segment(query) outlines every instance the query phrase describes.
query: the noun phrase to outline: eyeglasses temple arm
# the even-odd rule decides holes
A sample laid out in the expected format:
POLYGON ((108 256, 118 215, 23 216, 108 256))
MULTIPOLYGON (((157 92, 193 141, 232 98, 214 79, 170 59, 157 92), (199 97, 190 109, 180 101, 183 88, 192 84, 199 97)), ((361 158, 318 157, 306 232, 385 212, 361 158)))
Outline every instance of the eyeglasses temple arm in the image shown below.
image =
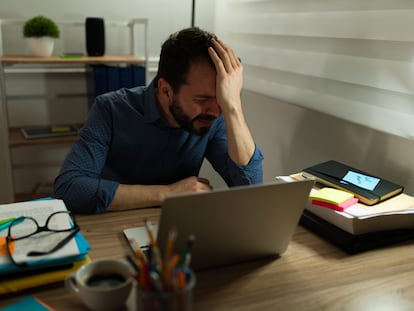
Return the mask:
POLYGON ((68 243, 70 239, 71 239, 78 233, 80 229, 79 227, 75 227, 74 231, 70 232, 72 233, 70 234, 61 241, 52 249, 46 252, 32 251, 31 251, 26 255, 29 256, 41 256, 49 254, 54 252, 58 250, 68 243))

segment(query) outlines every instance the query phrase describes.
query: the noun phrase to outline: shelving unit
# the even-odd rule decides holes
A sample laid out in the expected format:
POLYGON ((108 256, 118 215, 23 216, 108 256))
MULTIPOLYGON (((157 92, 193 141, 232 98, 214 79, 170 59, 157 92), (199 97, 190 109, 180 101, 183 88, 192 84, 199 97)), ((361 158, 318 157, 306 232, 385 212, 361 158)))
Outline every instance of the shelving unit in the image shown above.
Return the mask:
MULTIPOLYGON (((0 143, 0 152, 4 152, 5 168, 0 181, 3 185, 6 184, 7 197, 2 201, 13 202, 27 198, 27 194, 16 194, 13 175, 12 149, 22 147, 51 144, 71 144, 77 139, 76 135, 68 136, 32 139, 25 139, 21 133, 19 128, 11 128, 9 116, 8 101, 12 97, 8 95, 6 81, 8 75, 16 72, 25 74, 38 73, 63 73, 67 74, 83 72, 87 72, 88 66, 95 65, 141 65, 148 69, 147 33, 148 19, 140 18, 142 19, 134 19, 127 22, 119 22, 105 21, 105 26, 125 27, 129 27, 129 38, 130 50, 128 55, 107 55, 100 57, 91 57, 85 56, 78 58, 62 58, 58 55, 54 55, 50 57, 37 57, 21 55, 3 55, 3 44, 2 37, 4 25, 15 25, 19 24, 23 25, 24 21, 20 20, 0 20, 0 90, 1 94, 0 119, 0 143), (144 37, 140 39, 144 46, 144 55, 139 58, 136 43, 136 31, 137 26, 143 27, 144 37)), ((78 21, 62 21, 57 24, 67 24, 84 27, 84 22, 78 21)), ((21 95, 19 99, 30 99, 29 95, 21 95)), ((46 99, 48 94, 43 94, 46 99)))

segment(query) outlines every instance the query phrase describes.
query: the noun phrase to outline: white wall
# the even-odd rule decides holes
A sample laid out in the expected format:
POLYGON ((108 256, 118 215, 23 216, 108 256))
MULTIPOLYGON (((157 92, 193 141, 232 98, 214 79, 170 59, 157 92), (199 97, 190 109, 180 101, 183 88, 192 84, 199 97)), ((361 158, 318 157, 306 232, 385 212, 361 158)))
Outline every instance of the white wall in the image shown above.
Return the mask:
POLYGON ((243 99, 245 106, 245 110, 249 124, 257 143, 261 148, 265 156, 264 165, 264 181, 272 181, 274 176, 298 172, 304 168, 322 161, 333 159, 344 162, 378 176, 392 180, 405 186, 407 193, 414 195, 414 141, 378 131, 321 113, 290 104, 285 103, 266 96, 251 92, 244 92, 243 99))
POLYGON ((293 103, 382 131, 410 139, 414 138, 414 51, 414 2, 403 0, 384 1, 334 0, 330 1, 310 0, 270 0, 266 1, 248 0, 217 0, 216 14, 217 18, 216 29, 226 41, 236 48, 244 64, 245 89, 293 103))

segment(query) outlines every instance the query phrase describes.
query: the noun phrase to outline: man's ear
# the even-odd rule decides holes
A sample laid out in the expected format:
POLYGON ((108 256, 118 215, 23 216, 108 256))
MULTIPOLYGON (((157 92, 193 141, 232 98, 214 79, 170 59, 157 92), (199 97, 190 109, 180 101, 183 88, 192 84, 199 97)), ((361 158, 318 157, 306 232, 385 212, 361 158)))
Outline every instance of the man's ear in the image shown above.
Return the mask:
POLYGON ((160 78, 158 81, 158 86, 159 94, 164 98, 168 98, 169 101, 171 101, 173 97, 173 93, 171 85, 163 78, 160 78))

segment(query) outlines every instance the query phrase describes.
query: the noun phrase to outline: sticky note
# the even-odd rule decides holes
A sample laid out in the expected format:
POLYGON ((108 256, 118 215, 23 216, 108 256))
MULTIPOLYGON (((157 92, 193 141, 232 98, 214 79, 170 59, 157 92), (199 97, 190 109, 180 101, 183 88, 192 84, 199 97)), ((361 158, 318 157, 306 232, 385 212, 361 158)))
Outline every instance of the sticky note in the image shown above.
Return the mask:
POLYGON ((358 203, 358 199, 354 197, 338 205, 332 204, 329 203, 316 200, 312 200, 312 204, 315 205, 330 208, 339 211, 343 211, 347 208, 357 203, 358 203))
MULTIPOLYGON (((0 256, 3 256, 8 255, 6 240, 6 238, 5 236, 1 236, 0 239, 0 256)), ((10 246, 10 251, 13 255, 14 251, 14 247, 15 241, 11 242, 9 246, 10 246)))
POLYGON ((326 187, 310 194, 309 197, 312 200, 317 200, 317 201, 329 203, 337 206, 346 201, 354 197, 352 193, 333 188, 327 187, 326 187))

